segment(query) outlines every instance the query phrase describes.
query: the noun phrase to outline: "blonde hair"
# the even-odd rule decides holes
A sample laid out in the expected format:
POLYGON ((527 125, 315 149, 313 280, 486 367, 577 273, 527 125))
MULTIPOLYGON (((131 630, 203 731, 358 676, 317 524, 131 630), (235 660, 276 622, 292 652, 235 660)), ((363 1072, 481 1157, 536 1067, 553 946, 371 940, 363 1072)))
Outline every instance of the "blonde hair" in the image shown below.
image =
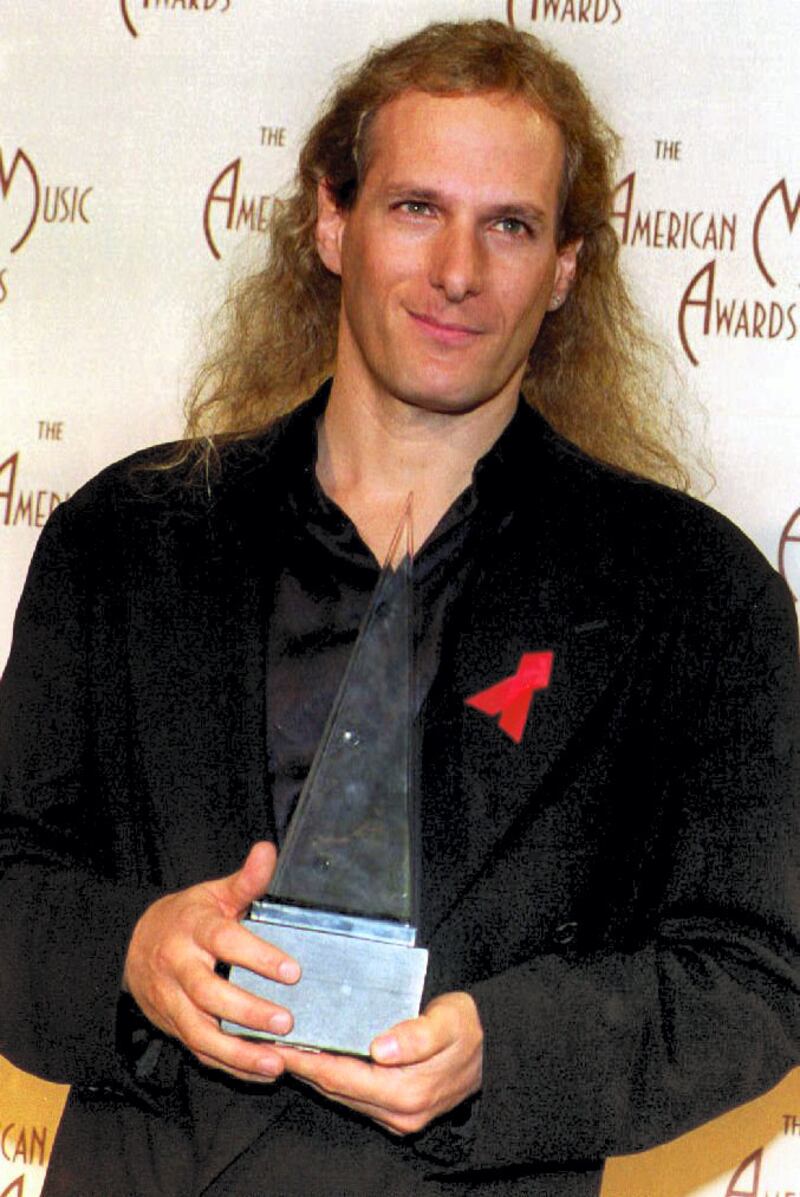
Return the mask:
POLYGON ((565 142, 565 158, 560 197, 559 244, 582 238, 576 281, 563 306, 547 315, 531 352, 521 388, 526 399, 559 431, 596 458, 630 471, 686 488, 689 478, 674 449, 681 435, 680 419, 662 388, 669 358, 645 329, 619 269, 619 242, 610 220, 618 139, 597 111, 575 71, 532 36, 491 20, 434 24, 399 42, 373 50, 361 65, 342 77, 303 144, 292 194, 273 205, 265 267, 234 285, 227 302, 220 340, 199 373, 187 404, 186 444, 213 446, 213 439, 245 437, 259 431, 306 398, 335 367, 340 280, 323 266, 315 245, 318 182, 325 179, 341 208, 353 206, 367 166, 371 123, 381 106, 409 89, 448 96, 498 91, 522 98, 557 124, 565 142))

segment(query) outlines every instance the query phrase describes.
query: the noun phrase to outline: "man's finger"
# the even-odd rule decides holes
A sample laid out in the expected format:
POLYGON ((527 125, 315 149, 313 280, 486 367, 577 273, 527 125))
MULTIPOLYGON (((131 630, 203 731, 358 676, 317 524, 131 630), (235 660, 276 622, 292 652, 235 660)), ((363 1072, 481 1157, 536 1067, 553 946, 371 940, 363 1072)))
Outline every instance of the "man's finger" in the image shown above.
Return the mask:
POLYGON ((187 973, 184 985, 185 992, 194 1006, 200 1011, 217 1019, 224 1019, 255 1030, 261 1030, 283 1035, 291 1029, 293 1020, 290 1010, 281 1005, 254 995, 232 984, 207 968, 204 963, 198 963, 187 973))
POLYGON ((426 1015, 400 1023, 373 1040, 370 1049, 372 1058, 379 1064, 390 1065, 408 1065, 418 1063, 430 1058, 449 1044, 451 1037, 441 1022, 433 1020, 426 1015))
POLYGON ((277 1048, 285 1063, 287 1070, 297 1077, 310 1083, 321 1092, 340 1099, 345 1097, 360 1101, 375 1101, 376 1082, 374 1076, 375 1068, 364 1060, 323 1052, 309 1052, 281 1045, 277 1048))
POLYGON ((275 1079, 283 1070, 283 1062, 278 1054, 267 1044, 252 1042, 222 1033, 214 1019, 197 1013, 194 1009, 187 1005, 179 1016, 178 1021, 181 1039, 198 1058, 209 1067, 216 1068, 252 1081, 267 1081, 275 1079))
POLYGON ((387 1065, 408 1065, 423 1062, 444 1051, 458 1040, 470 1023, 480 1029, 473 999, 467 993, 452 993, 435 998, 418 1018, 404 1021, 377 1037, 371 1044, 371 1055, 376 1062, 387 1065))
MULTIPOLYGON (((230 965, 239 965, 270 979, 292 986, 302 974, 298 962, 278 947, 264 940, 237 922, 212 914, 198 923, 195 933, 195 943, 215 961, 221 960, 230 965)), ((176 968, 180 975, 180 968, 176 968)))
POLYGON ((277 859, 276 846, 266 841, 259 841, 253 845, 241 868, 234 873, 210 883, 210 887, 227 908, 226 912, 233 917, 237 917, 244 913, 253 901, 263 896, 269 885, 277 859))
MULTIPOLYGON (((394 1135, 400 1135, 408 1133, 402 1124, 405 1120, 402 1115, 397 1115, 383 1107, 364 1101, 359 1101, 336 1095, 335 1100, 346 1107, 367 1116, 394 1135)), ((305 1085, 325 1098, 331 1098, 332 1094, 305 1078, 297 1078, 305 1085)))
POLYGON ((386 1068, 351 1058, 324 1053, 312 1054, 281 1047, 278 1052, 283 1058, 286 1070, 324 1096, 368 1116, 395 1134, 413 1133, 421 1129, 441 1110, 434 1102, 435 1093, 439 1086, 421 1071, 414 1078, 403 1068, 386 1068))

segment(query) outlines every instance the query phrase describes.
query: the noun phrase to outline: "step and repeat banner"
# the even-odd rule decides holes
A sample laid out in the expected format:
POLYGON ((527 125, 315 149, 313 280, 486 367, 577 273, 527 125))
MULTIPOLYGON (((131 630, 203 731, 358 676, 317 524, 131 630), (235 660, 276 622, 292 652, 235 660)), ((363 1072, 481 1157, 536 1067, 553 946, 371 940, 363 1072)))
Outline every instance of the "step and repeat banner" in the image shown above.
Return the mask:
MULTIPOLYGON (((797 98, 798 0, 447 0, 79 0, 66 5, 4 0, 0 20, 0 667, 7 657, 14 610, 38 533, 52 510, 106 463, 146 444, 179 434, 182 399, 231 278, 258 261, 270 208, 289 178, 304 131, 339 67, 357 60, 371 44, 410 32, 433 19, 491 16, 543 37, 574 63, 624 139, 614 218, 636 292, 674 352, 683 374, 697 442, 713 473, 706 498, 742 526, 800 596, 800 417, 796 400, 800 311, 800 127, 797 98)), ((603 1197, 791 1197, 800 1192, 800 1073, 765 1097, 665 1147, 608 1165, 603 1197)), ((37 1197, 67 1090, 21 1074, 0 1059, 0 1197, 37 1197)))

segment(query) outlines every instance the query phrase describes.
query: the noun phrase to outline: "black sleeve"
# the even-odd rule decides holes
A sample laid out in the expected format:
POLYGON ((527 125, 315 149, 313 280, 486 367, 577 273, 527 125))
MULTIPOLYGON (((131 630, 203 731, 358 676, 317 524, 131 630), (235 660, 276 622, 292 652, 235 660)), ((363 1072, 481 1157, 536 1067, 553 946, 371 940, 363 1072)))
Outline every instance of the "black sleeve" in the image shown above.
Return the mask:
POLYGON ((86 519, 76 535, 68 504, 55 511, 40 537, 16 617, 12 652, 0 686, 0 908, 0 1050, 20 1067, 56 1081, 141 1093, 124 1051, 120 1050, 120 983, 127 944, 135 919, 156 895, 122 878, 111 859, 108 805, 93 778, 91 663, 87 629, 92 600, 90 580, 93 558, 103 551, 86 519))

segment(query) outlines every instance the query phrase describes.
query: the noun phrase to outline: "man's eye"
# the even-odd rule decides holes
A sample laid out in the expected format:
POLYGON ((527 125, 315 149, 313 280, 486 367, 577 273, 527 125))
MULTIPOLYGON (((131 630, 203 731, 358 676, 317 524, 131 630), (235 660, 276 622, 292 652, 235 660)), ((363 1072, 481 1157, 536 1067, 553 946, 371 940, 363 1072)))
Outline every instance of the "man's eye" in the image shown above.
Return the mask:
POLYGON ((430 210, 430 206, 426 201, 412 200, 406 200, 399 205, 400 209, 413 216, 421 216, 429 214, 430 210))
POLYGON ((531 229, 524 221, 519 218, 511 217, 504 217, 499 220, 496 225, 501 231, 516 236, 522 237, 531 233, 531 229))

